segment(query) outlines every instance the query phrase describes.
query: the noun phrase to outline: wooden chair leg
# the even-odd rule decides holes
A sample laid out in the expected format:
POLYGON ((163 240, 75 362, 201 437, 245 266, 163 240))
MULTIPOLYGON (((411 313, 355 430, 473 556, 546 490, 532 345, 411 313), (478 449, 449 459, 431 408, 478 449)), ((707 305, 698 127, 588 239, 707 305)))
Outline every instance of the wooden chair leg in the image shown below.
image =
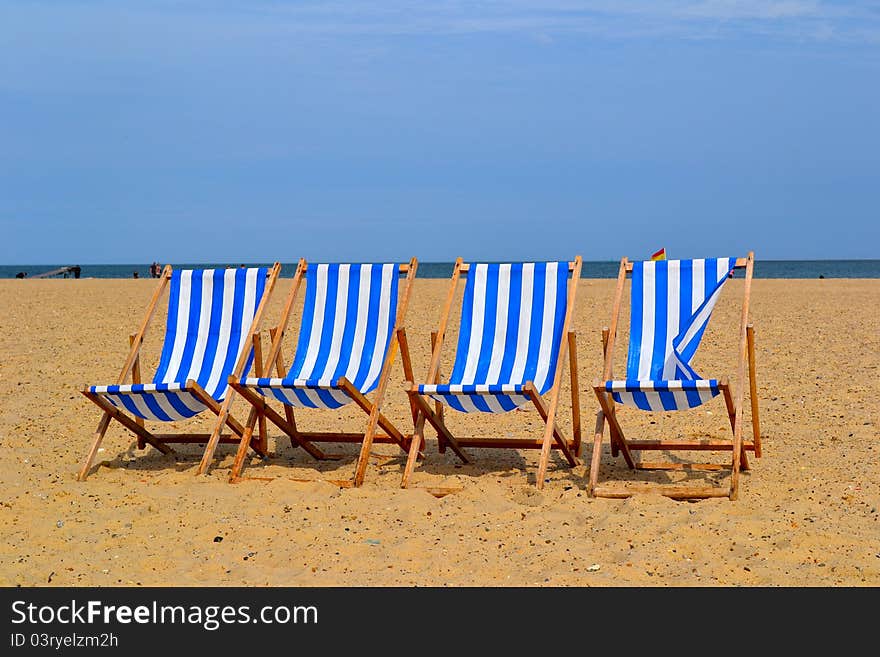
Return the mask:
POLYGON ((749 324, 747 328, 750 394, 753 440, 755 448, 755 457, 759 459, 762 455, 758 397, 757 389, 756 376, 755 341, 755 334, 753 325, 749 324))
POLYGON ((85 481, 104 436, 110 423, 111 417, 106 411, 102 417, 95 432, 93 443, 82 464, 77 479, 79 481, 85 481))
POLYGON ((577 357, 576 336, 574 332, 568 333, 569 351, 569 360, 571 387, 572 413, 572 429, 574 445, 574 455, 580 458, 582 449, 582 432, 579 402, 579 387, 577 357))
MULTIPOLYGON (((725 381, 720 387, 721 388, 725 403, 732 432, 735 436, 736 428, 736 413, 734 403, 732 399, 729 387, 725 381)), ((741 466, 743 470, 749 470, 750 468, 745 449, 741 449, 741 466)))
POLYGON ((401 488, 407 488, 411 476, 417 461, 419 452, 424 442, 424 431, 425 419, 423 415, 419 412, 414 428, 413 435, 411 439, 407 460, 401 482, 401 488))
POLYGON ((587 490, 588 496, 593 497, 595 488, 598 482, 598 477, 601 459, 601 453, 604 430, 604 412, 600 409, 597 414, 594 432, 594 440, 591 460, 588 489, 587 490))

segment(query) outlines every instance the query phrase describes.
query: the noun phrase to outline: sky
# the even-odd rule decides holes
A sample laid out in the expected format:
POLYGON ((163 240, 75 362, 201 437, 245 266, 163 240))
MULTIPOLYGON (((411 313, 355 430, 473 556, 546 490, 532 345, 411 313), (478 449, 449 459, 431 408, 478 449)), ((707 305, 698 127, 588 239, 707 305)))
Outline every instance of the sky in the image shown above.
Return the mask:
POLYGON ((753 249, 757 259, 880 258, 880 2, 827 2, 815 0, 595 0, 304 2, 257 0, 0 0, 0 264, 185 263, 406 260, 507 260, 643 258, 664 246, 670 258, 739 255, 753 249))

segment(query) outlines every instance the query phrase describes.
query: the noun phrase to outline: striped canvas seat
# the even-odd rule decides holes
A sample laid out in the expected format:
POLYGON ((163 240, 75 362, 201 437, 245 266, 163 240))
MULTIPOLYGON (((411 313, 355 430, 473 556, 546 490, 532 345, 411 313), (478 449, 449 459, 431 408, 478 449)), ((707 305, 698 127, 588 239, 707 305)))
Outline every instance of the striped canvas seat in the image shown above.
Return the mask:
POLYGON ((317 264, 306 278, 306 291, 300 332, 292 366, 283 378, 244 378, 243 385, 265 396, 271 396, 289 406, 311 408, 338 408, 352 401, 351 397, 338 387, 342 376, 364 395, 377 387, 396 321, 398 301, 399 264, 386 264, 317 264))
POLYGON ((672 411, 697 407, 719 394, 719 380, 703 379, 694 371, 691 364, 723 286, 736 263, 736 258, 634 262, 632 268, 630 335, 625 380, 605 381, 605 388, 616 402, 650 411, 672 411))
MULTIPOLYGON (((152 383, 102 386, 90 386, 89 391, 101 396, 115 406, 143 419, 163 421, 183 420, 204 411, 207 407, 186 382, 194 381, 217 402, 223 402, 228 388, 227 381, 243 348, 265 288, 268 272, 266 268, 177 270, 172 273, 165 337, 159 365, 152 383)), ((249 371, 254 356, 252 350, 244 370, 249 371)))
POLYGON ((539 394, 543 394, 553 385, 566 312, 569 266, 567 262, 540 262, 542 263, 482 264, 472 265, 463 296, 459 335, 454 366, 447 384, 418 385, 418 392, 462 412, 480 412, 499 413, 513 410, 529 402, 529 398, 525 393, 525 384, 532 381, 539 394))

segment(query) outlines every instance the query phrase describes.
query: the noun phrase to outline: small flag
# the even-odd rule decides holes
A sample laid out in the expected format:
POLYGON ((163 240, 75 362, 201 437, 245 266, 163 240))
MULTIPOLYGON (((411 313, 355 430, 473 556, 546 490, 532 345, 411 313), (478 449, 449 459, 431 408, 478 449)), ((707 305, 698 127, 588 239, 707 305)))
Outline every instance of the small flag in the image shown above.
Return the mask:
POLYGON ((653 261, 666 260, 666 255, 665 248, 661 248, 661 249, 652 254, 651 259, 653 261))

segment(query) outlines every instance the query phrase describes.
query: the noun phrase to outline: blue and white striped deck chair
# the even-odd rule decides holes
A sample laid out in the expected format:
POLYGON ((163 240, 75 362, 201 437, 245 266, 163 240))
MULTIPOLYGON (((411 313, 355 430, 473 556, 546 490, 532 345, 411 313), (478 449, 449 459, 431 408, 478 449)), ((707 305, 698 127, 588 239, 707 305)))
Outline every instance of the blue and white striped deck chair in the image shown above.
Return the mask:
POLYGON ((631 262, 624 258, 621 263, 611 327, 602 334, 605 347, 604 380, 595 382, 594 389, 602 408, 598 417, 589 490, 593 495, 617 497, 633 494, 629 488, 598 486, 599 460, 604 423, 608 420, 613 455, 622 452, 627 465, 634 469, 717 469, 714 464, 655 463, 635 462, 631 452, 641 450, 729 451, 733 453, 730 487, 661 484, 647 489, 672 497, 689 498, 726 496, 735 499, 740 467, 748 469, 746 450, 761 455, 754 373, 754 331, 748 320, 748 307, 754 257, 751 251, 746 258, 720 258, 631 262), (694 370, 693 361, 714 307, 726 283, 737 268, 746 269, 742 316, 739 390, 734 403, 727 378, 704 378, 694 370), (719 394, 723 395, 733 434, 733 440, 667 441, 627 440, 619 424, 615 405, 629 406, 645 411, 663 412, 685 410, 700 406, 719 394), (612 373, 613 350, 619 309, 627 273, 631 273, 631 306, 628 354, 625 379, 614 379, 612 373), (742 414, 746 357, 749 363, 754 439, 751 443, 742 441, 742 414))
MULTIPOLYGON (((582 262, 579 255, 574 261, 494 264, 456 262, 446 305, 442 315, 426 382, 410 386, 408 393, 421 412, 415 430, 421 441, 426 419, 437 430, 439 446, 442 452, 447 444, 466 463, 465 447, 536 448, 542 450, 537 482, 539 489, 543 484, 551 447, 560 448, 572 466, 577 464, 576 456, 581 446, 576 383, 572 386, 574 440, 564 438, 555 423, 564 357, 569 350, 572 379, 576 381, 576 358, 573 333, 569 332, 577 281, 580 277, 582 262), (447 427, 439 404, 432 410, 429 399, 464 413, 505 413, 533 403, 545 422, 544 439, 455 438, 447 427), (458 280, 461 275, 466 277, 461 309, 459 337, 452 372, 447 383, 439 383, 440 350, 458 280), (541 397, 550 394, 549 409, 541 397)), ((415 461, 414 449, 402 482, 405 488, 415 461)))
MULTIPOLYGON (((205 443, 207 448, 198 472, 203 471, 218 442, 239 444, 239 439, 220 434, 223 427, 228 426, 238 437, 244 434, 244 425, 229 414, 230 399, 228 377, 232 374, 248 372, 253 362, 254 338, 258 338, 260 318, 280 270, 280 263, 275 263, 272 268, 240 268, 189 270, 174 270, 168 265, 162 274, 138 333, 132 336, 130 353, 115 384, 88 386, 81 392, 104 411, 93 445, 82 466, 79 479, 85 479, 111 419, 115 419, 136 434, 141 449, 147 442, 164 453, 171 453, 168 443, 205 443), (140 379, 140 348, 159 300, 166 287, 170 287, 165 336, 158 367, 151 383, 142 383, 140 379), (173 422, 187 420, 207 410, 218 416, 217 429, 211 434, 178 433, 174 434, 154 434, 145 428, 144 421, 173 422)), ((266 448, 255 441, 252 446, 260 452, 266 448)))
MULTIPOLYGON (((315 442, 361 442, 361 449, 352 484, 358 486, 362 483, 373 442, 396 443, 406 452, 410 441, 380 411, 392 363, 399 345, 405 373, 410 377, 411 365, 402 324, 418 262, 414 257, 407 263, 345 264, 310 264, 300 261, 283 314, 274 333, 272 347, 266 362, 275 364, 277 377, 230 378, 230 384, 264 417, 271 421, 289 436, 294 446, 300 446, 317 459, 331 458, 316 446, 315 442), (293 409, 337 409, 352 402, 370 416, 364 433, 308 432, 297 430, 293 409), (307 283, 296 349, 291 367, 286 372, 281 355, 281 348, 298 288, 303 277, 307 283), (266 400, 274 400, 283 403, 285 417, 273 410, 266 400), (373 402, 365 396, 375 390, 373 402), (400 288, 400 277, 404 275, 406 284, 400 288), (379 426, 387 433, 376 434, 379 426)), ((244 464, 248 436, 246 432, 232 470, 231 481, 239 480, 244 464)), ((245 431, 251 432, 255 423, 251 421, 245 431)))

